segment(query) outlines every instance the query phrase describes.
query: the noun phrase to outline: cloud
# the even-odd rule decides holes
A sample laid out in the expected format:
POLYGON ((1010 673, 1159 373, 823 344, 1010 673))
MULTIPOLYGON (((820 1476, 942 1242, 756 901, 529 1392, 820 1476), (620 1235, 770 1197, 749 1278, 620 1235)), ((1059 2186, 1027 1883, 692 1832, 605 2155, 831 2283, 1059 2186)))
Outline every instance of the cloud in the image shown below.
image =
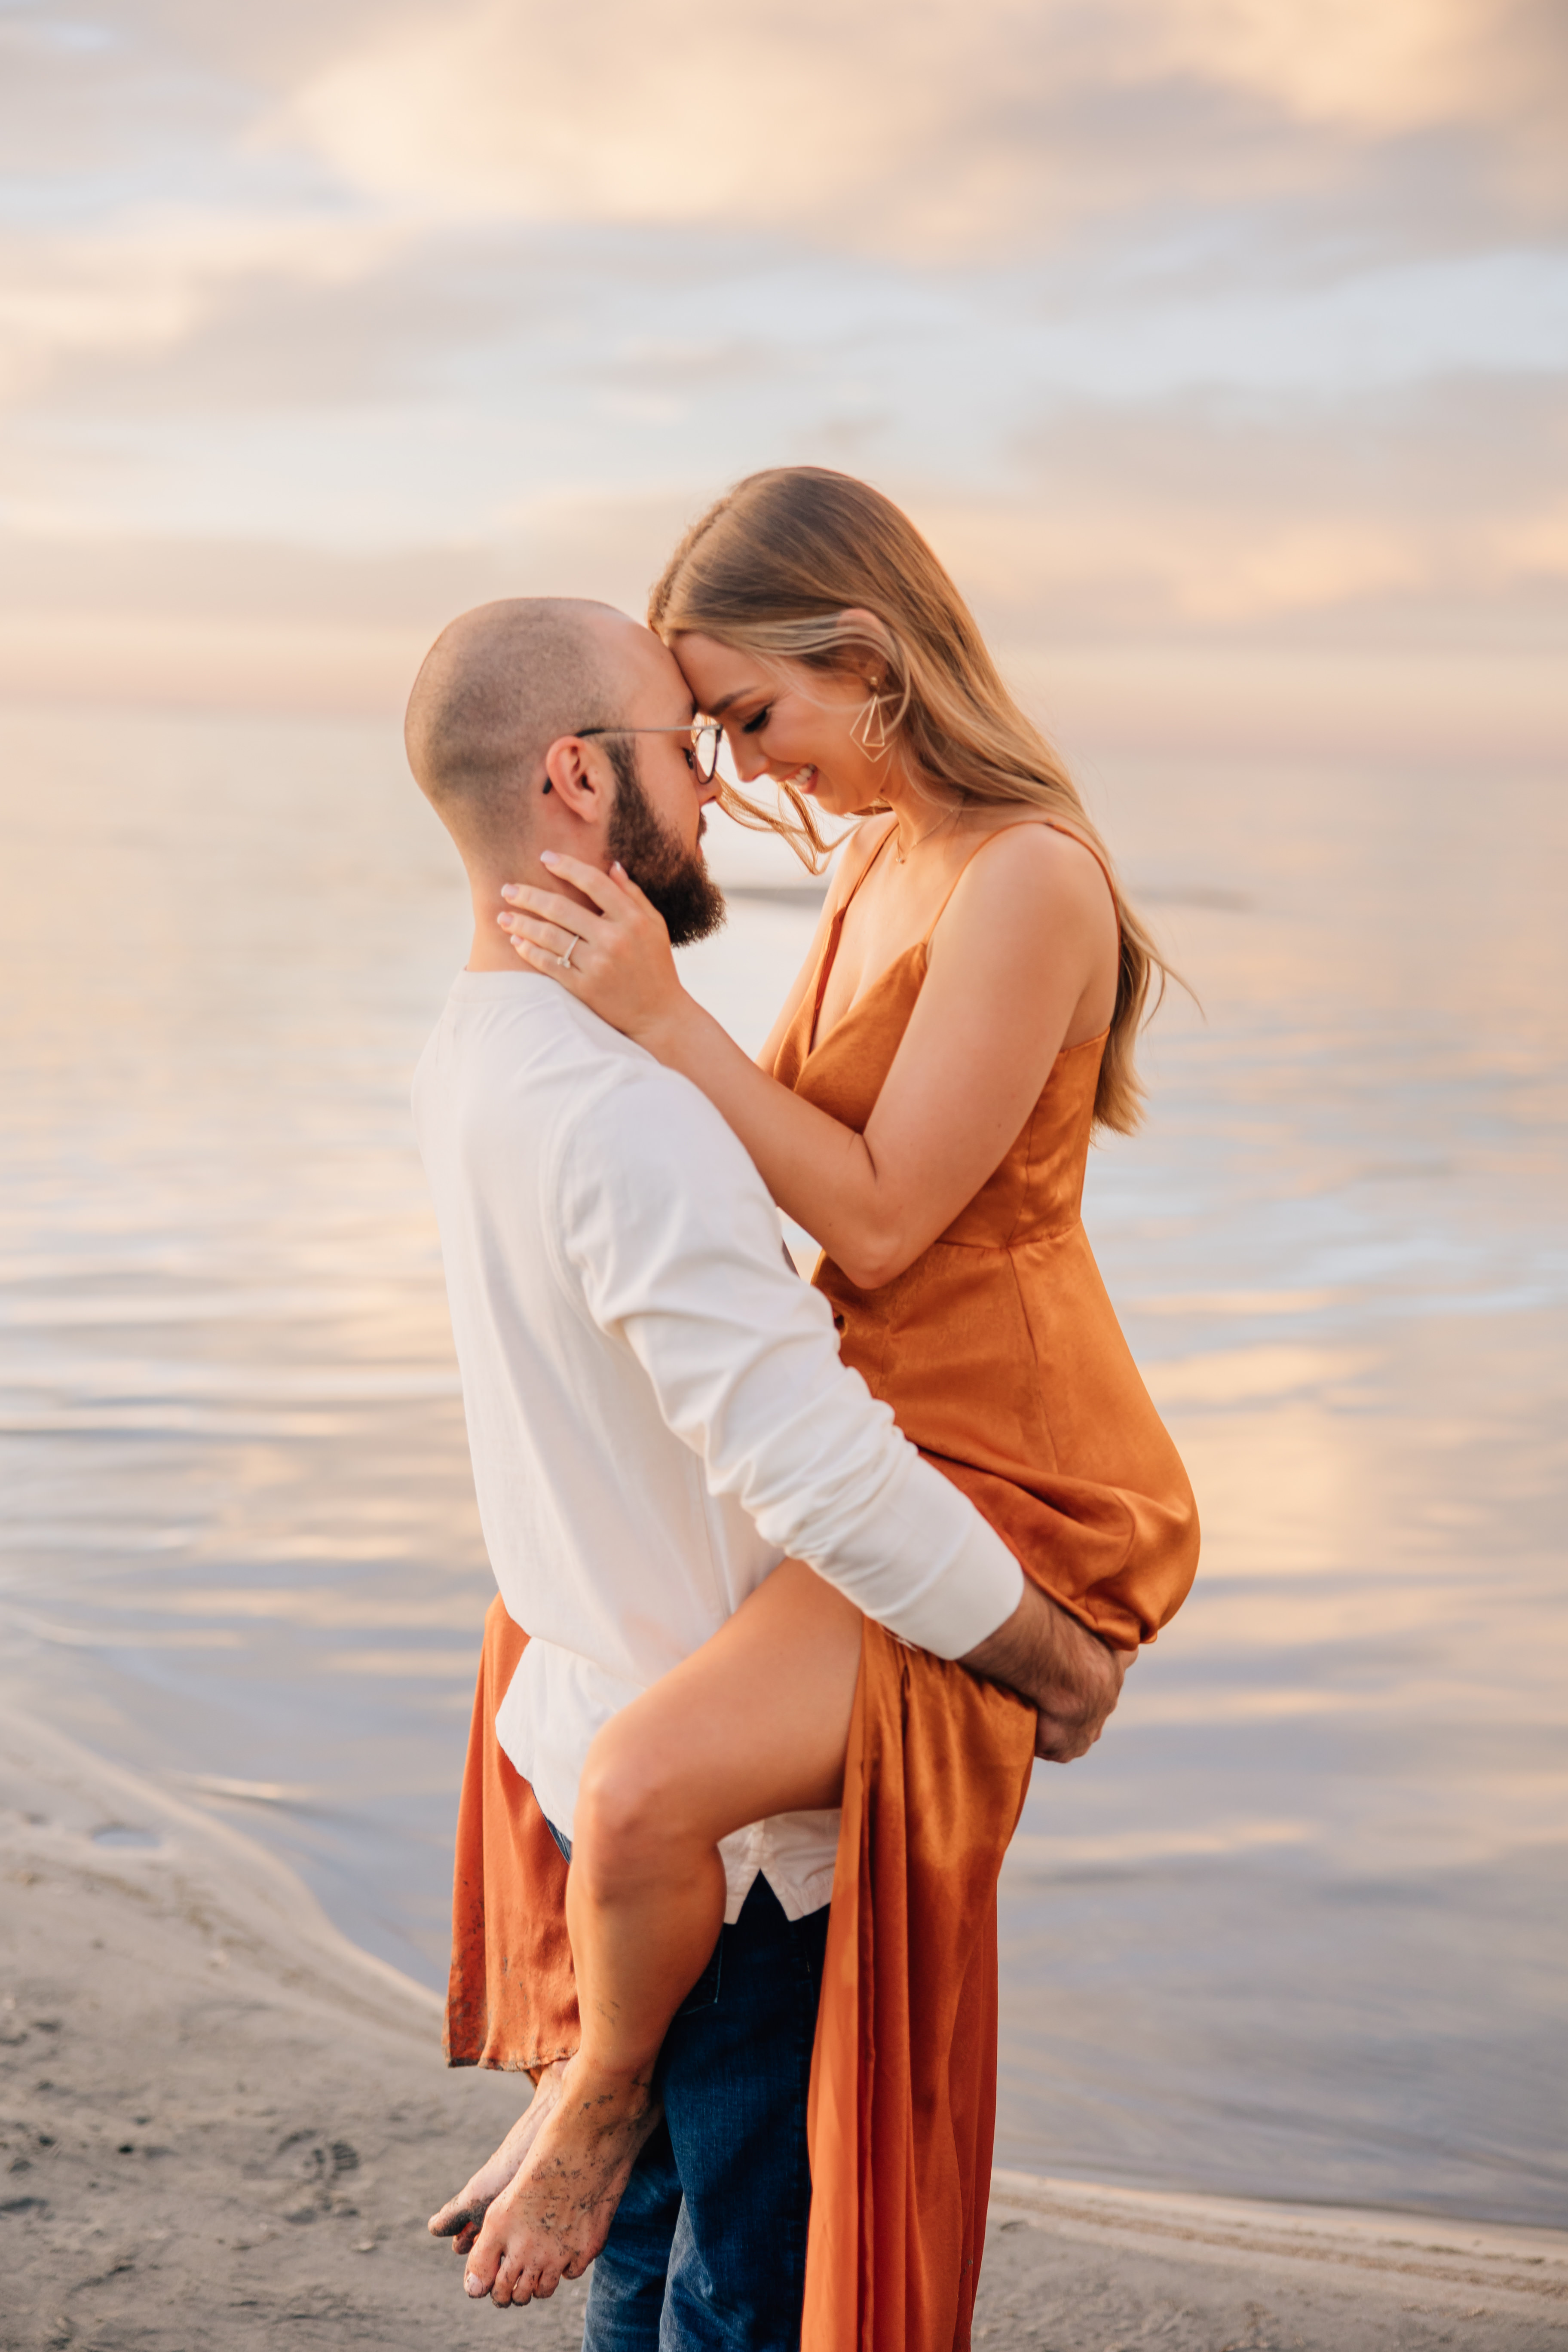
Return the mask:
MULTIPOLYGON (((1268 405, 1197 395, 1133 412, 1079 404, 1016 438, 998 485, 958 483, 927 444, 913 462, 871 470, 926 530, 992 631, 1014 643, 1226 642, 1513 646, 1525 652, 1546 636, 1542 594, 1568 570, 1568 542, 1561 504, 1542 506, 1539 484, 1562 478, 1567 437, 1556 385, 1473 383, 1435 387, 1421 397, 1268 405)), ((484 535, 390 544, 374 555, 238 538, 16 536, 0 542, 0 611, 68 628, 72 613, 128 609, 175 627, 184 617, 324 629, 337 623, 428 636, 452 609, 501 593, 603 593, 635 613, 680 530, 723 485, 724 472, 690 452, 680 481, 545 486, 514 500, 484 535)), ((830 457, 807 439, 802 455, 830 457)))
POLYGON ((294 98, 286 121, 357 186, 457 217, 647 222, 805 222, 893 176, 910 142, 939 132, 941 110, 933 87, 909 54, 930 47, 930 19, 915 8, 900 28, 894 57, 868 85, 853 33, 837 71, 826 71, 821 12, 727 8, 701 0, 659 13, 618 1, 568 12, 499 0, 421 15, 315 76, 294 98))
POLYGON ((306 78, 276 121, 274 135, 301 138, 358 188, 447 217, 742 225, 915 254, 1051 240, 1082 218, 1138 206, 1176 207, 1321 189, 1368 170, 1380 144, 1448 134, 1484 150, 1476 167, 1507 210, 1560 205, 1568 175, 1551 128, 1568 80, 1568 44, 1558 11, 1526 0, 908 0, 898 9, 844 10, 832 0, 679 0, 656 13, 638 0, 608 0, 563 12, 536 0, 470 0, 467 6, 417 7, 306 78))
POLYGON ((378 274, 408 240, 395 225, 367 218, 338 219, 288 210, 213 213, 188 207, 142 210, 102 227, 0 236, 0 400, 11 405, 46 391, 57 369, 75 360, 97 366, 108 356, 143 360, 186 346, 226 299, 286 288, 331 299, 378 274))
POLYGON ((1184 72, 1251 92, 1293 118, 1384 136, 1492 114, 1518 95, 1510 40, 1517 24, 1495 6, 1478 7, 1473 0, 1164 0, 1164 5, 1138 10, 1142 71, 1184 72))
POLYGON ((1458 380, 1373 398, 1258 404, 1228 395, 1192 395, 1137 410, 1074 406, 1017 437, 1009 494, 987 498, 924 486, 921 513, 992 625, 1016 637, 1064 632, 1079 636, 1229 635, 1321 642, 1453 645, 1467 639, 1532 648, 1544 633, 1540 588, 1563 572, 1563 508, 1542 508, 1541 484, 1564 478, 1568 436, 1559 382, 1458 380))
POLYGON ((1369 645, 1534 645, 1568 565, 1568 525, 1539 485, 1563 478, 1563 267, 1545 233, 1563 214, 1566 18, 1531 0, 909 0, 897 10, 831 0, 285 0, 247 11, 195 0, 103 0, 97 47, 10 42, 0 75, 0 130, 22 173, 0 209, 0 482, 12 523, 0 583, 6 679, 117 680, 116 691, 242 699, 393 706, 407 663, 448 610, 512 586, 596 590, 634 609, 679 526, 734 475, 779 460, 848 464, 910 504, 1000 634, 1016 646, 1075 644, 1112 719, 1119 646, 1168 695, 1194 646, 1327 646, 1349 676, 1369 645))
MULTIPOLYGON (((1260 361, 1303 335, 1339 353, 1352 338, 1422 372, 1435 335, 1458 344, 1490 299, 1486 284, 1454 289, 1446 326, 1366 273, 1381 253, 1468 251, 1545 220, 1568 183, 1568 148, 1537 135, 1563 110, 1568 19, 1524 0, 909 0, 896 14, 826 0, 600 0, 563 12, 537 0, 410 0, 392 10, 360 0, 284 0, 265 11, 211 10, 190 0, 105 0, 97 47, 40 43, 32 18, 0 19, 11 42, 0 98, 6 149, 25 173, 0 226, 0 402, 190 400, 196 407, 376 395, 429 377, 460 346, 479 351, 529 313, 540 234, 640 236, 620 275, 708 274, 717 289, 713 327, 683 344, 748 341, 773 370, 791 367, 799 318, 820 350, 835 308, 865 300, 881 328, 900 305, 871 281, 816 276, 772 320, 724 318, 785 260, 893 257, 906 282, 1016 265, 1055 273, 996 291, 1024 319, 1051 315, 1070 383, 1120 345, 1137 365, 1140 336, 1157 376, 1174 346, 1203 333, 1205 286, 1229 286, 1260 361), (1356 267, 1377 314, 1361 330, 1328 281, 1356 267), (1289 301, 1319 278, 1324 332, 1289 301)), ((593 334, 607 354, 601 289, 617 273, 593 247, 581 254, 593 334)), ((881 394, 843 410, 844 446, 859 446, 881 394)), ((634 423, 667 394, 625 381, 615 396, 634 423)), ((557 320, 574 303, 561 268, 547 289, 557 320)), ((1506 335, 1486 320, 1488 345, 1507 362, 1506 335)), ((1512 310, 1549 315, 1524 289, 1512 310)))

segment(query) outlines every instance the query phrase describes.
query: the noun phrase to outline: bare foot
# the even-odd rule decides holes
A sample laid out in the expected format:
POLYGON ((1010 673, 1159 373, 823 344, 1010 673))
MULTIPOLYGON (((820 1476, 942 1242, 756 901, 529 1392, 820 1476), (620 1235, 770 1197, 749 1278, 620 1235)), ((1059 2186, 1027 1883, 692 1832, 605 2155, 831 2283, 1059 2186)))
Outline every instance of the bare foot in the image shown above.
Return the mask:
POLYGON ((472 2298, 489 2294, 499 2306, 550 2296, 562 2279, 578 2277, 602 2248, 639 2151, 658 2123, 661 2111, 647 2080, 592 2072, 579 2057, 568 2062, 557 2098, 510 2184, 494 2195, 465 2269, 464 2288, 472 2298))
POLYGON ((568 2062, 561 2059, 542 2072, 531 2102, 490 2158, 475 2172, 462 2190, 429 2218, 427 2228, 432 2236, 451 2238, 455 2252, 465 2255, 475 2242, 487 2212, 497 2195, 511 2181, 557 2100, 568 2062))

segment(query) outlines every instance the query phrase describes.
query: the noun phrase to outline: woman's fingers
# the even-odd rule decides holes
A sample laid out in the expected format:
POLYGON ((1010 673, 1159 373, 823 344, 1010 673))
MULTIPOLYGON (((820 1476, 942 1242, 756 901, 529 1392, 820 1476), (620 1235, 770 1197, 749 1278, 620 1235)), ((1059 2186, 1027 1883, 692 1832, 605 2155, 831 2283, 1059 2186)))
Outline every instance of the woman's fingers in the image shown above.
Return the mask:
MULTIPOLYGON (((610 914, 618 907, 641 902, 642 895, 617 861, 609 871, 565 854, 546 851, 541 854, 540 863, 546 866, 553 879, 577 889, 603 914, 610 914)), ((557 913, 574 903, 537 886, 510 884, 502 886, 502 896, 513 903, 531 906, 533 909, 557 913)))
POLYGON ((563 853, 542 852, 541 861, 557 879, 565 881, 584 893, 605 913, 619 900, 642 898, 617 861, 609 872, 563 853))
POLYGON ((559 982, 572 992, 572 982, 577 975, 574 962, 563 962, 562 957, 531 940, 513 936, 511 944, 520 961, 559 982))
POLYGON ((577 894, 570 898, 552 889, 515 884, 502 886, 506 904, 496 919, 521 963, 548 975, 615 1027, 646 1044, 685 1003, 663 916, 618 866, 608 873, 563 855, 550 857, 551 877, 577 894))
POLYGON ((510 906, 522 910, 531 916, 553 922, 563 928, 581 932, 585 924, 605 919, 559 893, 530 886, 502 885, 501 895, 510 906))
POLYGON ((559 961, 575 953, 584 944, 583 934, 554 922, 542 921, 527 916, 502 916, 497 918, 501 928, 507 931, 515 949, 525 940, 550 953, 559 961))
POLYGON ((499 918, 521 962, 551 977, 572 993, 581 995, 582 971, 576 958, 584 952, 585 943, 582 934, 528 918, 504 915, 499 918))

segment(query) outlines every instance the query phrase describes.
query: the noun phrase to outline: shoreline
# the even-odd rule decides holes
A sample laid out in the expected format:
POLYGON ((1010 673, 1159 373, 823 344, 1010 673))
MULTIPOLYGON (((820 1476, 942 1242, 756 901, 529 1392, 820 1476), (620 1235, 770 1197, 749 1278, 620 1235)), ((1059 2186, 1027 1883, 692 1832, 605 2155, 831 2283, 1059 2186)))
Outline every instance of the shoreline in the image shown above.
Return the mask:
MULTIPOLYGON (((444 2066, 438 1997, 347 1941, 287 1866, 226 1822, 8 1708, 0 1742, 0 2352, 186 2352, 362 2345, 380 2352, 458 2352, 500 2316, 464 2300, 453 2256, 425 2235, 424 2218, 494 2145, 523 2103, 521 2079, 444 2066)), ((1152 2342, 1171 2352, 1417 2352, 1456 2342, 1479 2352, 1568 2352, 1568 2231, 1122 2188, 997 2171, 974 2336, 991 2352, 1109 2352, 1152 2342)), ((507 2319, 508 2335, 552 2352, 579 2340, 585 2280, 507 2319)))

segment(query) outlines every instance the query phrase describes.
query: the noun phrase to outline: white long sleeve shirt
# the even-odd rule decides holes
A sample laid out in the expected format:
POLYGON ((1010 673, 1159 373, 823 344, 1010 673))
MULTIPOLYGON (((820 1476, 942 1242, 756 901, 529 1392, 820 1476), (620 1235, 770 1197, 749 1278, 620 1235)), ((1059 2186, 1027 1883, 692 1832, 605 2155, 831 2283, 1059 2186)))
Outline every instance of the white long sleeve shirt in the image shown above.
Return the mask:
MULTIPOLYGON (((593 1736, 617 1709, 706 1641, 784 1556, 802 1558, 894 1633, 947 1658, 963 1654, 1006 1621, 1023 1594, 1019 1566, 959 1490, 923 1462, 838 1353, 828 1304, 787 1265, 777 1213, 748 1154, 707 1099, 540 974, 461 972, 414 1079, 415 1118, 437 1215, 482 1527, 506 1610, 532 1637, 495 1721, 499 1741, 558 1827, 570 1831, 581 1770, 593 1736)), ((759 1868, 795 1918, 826 1902, 831 1887, 837 1815, 782 1815, 725 1841, 731 1919, 759 1868)))

